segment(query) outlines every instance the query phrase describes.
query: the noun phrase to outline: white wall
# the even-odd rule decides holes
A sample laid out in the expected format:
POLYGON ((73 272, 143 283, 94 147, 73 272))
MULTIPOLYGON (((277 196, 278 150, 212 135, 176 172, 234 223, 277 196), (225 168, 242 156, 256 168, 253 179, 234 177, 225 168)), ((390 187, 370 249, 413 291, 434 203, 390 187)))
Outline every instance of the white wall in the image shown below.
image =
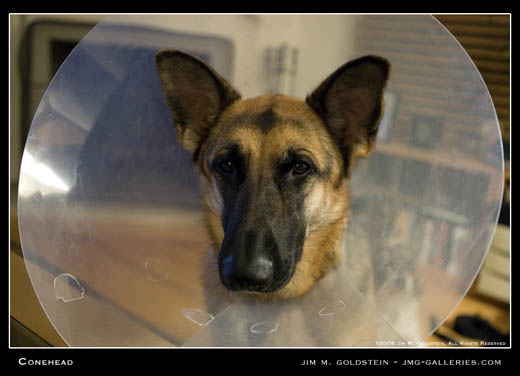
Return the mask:
POLYGON ((233 82, 245 98, 264 94, 263 58, 266 47, 278 47, 284 44, 299 50, 299 63, 298 76, 294 95, 302 97, 330 73, 349 58, 353 47, 354 17, 335 15, 158 15, 133 17, 123 16, 111 16, 113 21, 151 26, 179 32, 218 36, 230 39, 234 43, 235 55, 233 82))
POLYGON ((294 95, 302 98, 315 87, 328 75, 350 58, 353 47, 354 37, 355 17, 341 15, 281 15, 277 16, 261 15, 260 32, 260 48, 264 48, 270 45, 275 46, 286 43, 291 47, 297 48, 299 52, 298 61, 298 71, 294 95))
MULTIPOLYGON (((145 16, 111 16, 116 22, 138 24, 202 35, 214 35, 230 39, 234 45, 235 57, 232 81, 245 98, 263 94, 266 89, 265 74, 263 69, 265 49, 269 47, 279 47, 285 44, 289 47, 298 49, 299 53, 297 75, 294 86, 294 96, 304 97, 330 73, 350 58, 353 45, 354 17, 334 15, 263 15, 167 15, 145 16)), ((10 63, 11 85, 10 89, 11 131, 11 182, 17 182, 21 151, 21 87, 18 56, 20 44, 23 34, 31 22, 44 19, 95 23, 103 19, 104 15, 10 15, 10 63)))

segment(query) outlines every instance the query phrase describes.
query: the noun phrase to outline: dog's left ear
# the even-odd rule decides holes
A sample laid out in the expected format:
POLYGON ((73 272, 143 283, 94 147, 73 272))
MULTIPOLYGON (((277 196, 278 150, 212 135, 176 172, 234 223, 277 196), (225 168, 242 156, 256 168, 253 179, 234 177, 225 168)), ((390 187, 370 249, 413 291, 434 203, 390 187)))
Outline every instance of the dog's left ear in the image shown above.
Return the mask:
POLYGON ((321 83, 306 99, 307 104, 316 111, 324 121, 343 154, 344 165, 347 174, 356 159, 368 156, 374 147, 378 127, 383 111, 383 93, 390 74, 390 64, 385 58, 374 56, 365 56, 349 62, 339 68, 321 83))

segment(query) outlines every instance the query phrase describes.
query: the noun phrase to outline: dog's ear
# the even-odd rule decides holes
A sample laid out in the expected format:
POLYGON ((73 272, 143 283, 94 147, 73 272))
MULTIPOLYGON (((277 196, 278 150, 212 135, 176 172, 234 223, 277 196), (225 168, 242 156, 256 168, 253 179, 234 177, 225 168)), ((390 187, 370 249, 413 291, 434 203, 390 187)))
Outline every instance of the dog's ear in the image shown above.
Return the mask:
POLYGON ((390 69, 390 64, 385 58, 374 56, 365 56, 349 62, 339 68, 327 78, 306 98, 306 102, 320 115, 342 152, 346 171, 348 172, 357 158, 368 156, 374 147, 379 122, 383 112, 383 92, 389 77, 390 69))
POLYGON ((182 146, 193 154, 193 158, 196 159, 199 147, 208 135, 211 128, 221 112, 233 102, 240 99, 240 94, 210 67, 197 58, 177 50, 162 50, 156 54, 156 64, 163 88, 164 97, 174 121, 178 140, 182 146))

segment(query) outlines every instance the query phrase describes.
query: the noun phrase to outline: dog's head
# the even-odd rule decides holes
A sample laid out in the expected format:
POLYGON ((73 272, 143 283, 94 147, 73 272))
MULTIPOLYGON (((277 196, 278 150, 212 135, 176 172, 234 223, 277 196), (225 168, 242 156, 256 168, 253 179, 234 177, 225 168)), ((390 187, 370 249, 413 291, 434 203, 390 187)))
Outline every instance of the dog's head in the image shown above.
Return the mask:
POLYGON ((211 68, 195 57, 175 50, 165 50, 157 54, 156 61, 166 103, 172 115, 180 144, 190 152, 203 177, 209 228, 217 253, 220 280, 226 288, 271 297, 290 298, 303 293, 334 266, 338 257, 338 247, 348 211, 348 177, 356 159, 367 156, 373 148, 382 111, 383 92, 389 75, 389 63, 381 57, 368 56, 346 63, 334 72, 309 95, 305 101, 279 94, 242 100, 240 94, 211 68))

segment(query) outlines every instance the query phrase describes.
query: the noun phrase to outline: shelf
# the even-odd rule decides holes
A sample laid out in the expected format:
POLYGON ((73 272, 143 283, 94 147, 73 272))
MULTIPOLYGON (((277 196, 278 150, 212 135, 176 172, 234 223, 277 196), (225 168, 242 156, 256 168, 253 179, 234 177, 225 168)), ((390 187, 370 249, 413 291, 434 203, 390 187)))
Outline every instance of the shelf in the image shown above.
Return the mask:
POLYGON ((463 155, 459 154, 454 150, 449 153, 445 151, 436 152, 435 150, 429 151, 417 148, 404 144, 392 142, 387 144, 381 143, 377 145, 375 151, 376 153, 391 154, 391 155, 403 158, 416 160, 430 164, 435 164, 447 167, 466 170, 472 172, 485 174, 491 177, 492 180, 499 177, 499 172, 494 168, 481 162, 470 159, 463 155))
POLYGON ((468 219, 464 216, 442 208, 427 205, 420 199, 411 195, 395 192, 391 192, 384 188, 379 188, 371 187, 364 192, 365 195, 391 197, 393 201, 397 201, 410 206, 422 208, 424 214, 435 218, 444 219, 460 225, 467 225, 468 219))

